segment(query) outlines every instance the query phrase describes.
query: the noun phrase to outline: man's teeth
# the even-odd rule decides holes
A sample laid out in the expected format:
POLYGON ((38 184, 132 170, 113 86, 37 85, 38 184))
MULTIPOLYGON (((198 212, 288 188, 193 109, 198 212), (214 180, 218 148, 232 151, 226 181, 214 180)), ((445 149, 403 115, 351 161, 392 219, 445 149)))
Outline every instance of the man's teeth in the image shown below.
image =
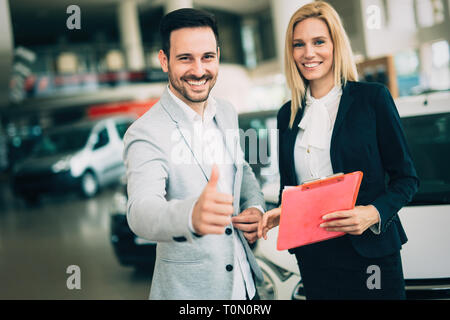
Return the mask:
POLYGON ((312 63, 310 64, 303 64, 307 67, 310 68, 315 67, 319 65, 319 63, 312 63))
POLYGON ((202 85, 206 83, 206 79, 205 79, 201 81, 196 81, 190 80, 186 81, 191 85, 202 85))

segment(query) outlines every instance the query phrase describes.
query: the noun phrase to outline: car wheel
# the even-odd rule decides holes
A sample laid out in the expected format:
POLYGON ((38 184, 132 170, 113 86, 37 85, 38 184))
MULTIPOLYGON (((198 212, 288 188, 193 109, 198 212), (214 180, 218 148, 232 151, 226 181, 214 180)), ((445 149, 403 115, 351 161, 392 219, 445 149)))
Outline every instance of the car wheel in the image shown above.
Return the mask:
POLYGON ((256 256, 257 262, 261 269, 264 278, 261 284, 257 284, 257 289, 261 300, 291 300, 293 291, 300 279, 299 275, 296 274, 283 269, 279 266, 277 266, 265 258, 256 256))
POLYGON ((96 178, 93 173, 88 171, 84 173, 81 179, 81 192, 84 197, 89 198, 94 196, 98 191, 98 183, 96 178))

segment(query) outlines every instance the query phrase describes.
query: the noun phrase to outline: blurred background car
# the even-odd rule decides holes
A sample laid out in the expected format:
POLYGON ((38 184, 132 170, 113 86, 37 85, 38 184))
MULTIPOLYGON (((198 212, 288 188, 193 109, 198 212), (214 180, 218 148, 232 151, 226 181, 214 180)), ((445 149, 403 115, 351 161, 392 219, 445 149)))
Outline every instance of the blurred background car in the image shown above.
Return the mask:
POLYGON ((126 183, 124 182, 122 187, 118 188, 114 195, 110 219, 110 238, 114 253, 119 263, 123 266, 129 266, 145 272, 151 273, 153 272, 156 255, 156 242, 150 241, 139 237, 134 234, 128 225, 126 213, 127 211, 127 196, 126 183))
POLYGON ((110 117, 105 119, 93 120, 87 120, 55 128, 44 133, 34 147, 30 155, 15 164, 12 171, 12 188, 14 193, 29 203, 36 202, 43 193, 59 193, 69 191, 77 191, 86 198, 93 197, 102 187, 118 182, 125 173, 125 169, 122 158, 123 144, 122 140, 125 132, 134 119, 127 117, 110 117))

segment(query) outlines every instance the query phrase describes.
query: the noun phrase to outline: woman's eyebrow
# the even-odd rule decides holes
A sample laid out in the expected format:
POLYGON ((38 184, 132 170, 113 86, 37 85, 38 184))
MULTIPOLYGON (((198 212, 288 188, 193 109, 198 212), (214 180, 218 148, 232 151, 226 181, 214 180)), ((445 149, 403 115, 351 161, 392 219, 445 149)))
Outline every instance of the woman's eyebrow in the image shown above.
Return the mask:
MULTIPOLYGON (((328 37, 324 35, 319 35, 321 36, 316 36, 311 38, 312 40, 323 39, 327 39, 328 37)), ((305 40, 298 38, 294 39, 293 38, 293 42, 302 42, 305 40)))

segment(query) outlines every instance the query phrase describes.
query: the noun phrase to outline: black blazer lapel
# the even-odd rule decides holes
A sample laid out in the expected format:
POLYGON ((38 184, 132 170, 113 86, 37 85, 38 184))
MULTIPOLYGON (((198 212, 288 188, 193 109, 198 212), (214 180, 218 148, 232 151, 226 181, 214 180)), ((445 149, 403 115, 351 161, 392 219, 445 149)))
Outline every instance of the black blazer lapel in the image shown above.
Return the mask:
POLYGON ((338 109, 338 111, 332 134, 331 141, 330 156, 332 164, 333 170, 336 171, 342 170, 340 168, 336 168, 334 160, 336 156, 335 144, 336 146, 335 140, 339 137, 338 134, 340 129, 351 106, 354 101, 354 98, 351 93, 353 84, 349 81, 344 88, 343 86, 343 90, 341 98, 338 109))
POLYGON ((302 107, 298 109, 292 128, 286 130, 286 149, 287 159, 292 159, 292 161, 288 161, 289 165, 288 169, 290 173, 289 177, 292 177, 292 185, 298 185, 298 183, 295 169, 294 158, 294 149, 295 143, 299 128, 298 126, 303 116, 304 109, 305 103, 305 99, 302 102, 302 107))

